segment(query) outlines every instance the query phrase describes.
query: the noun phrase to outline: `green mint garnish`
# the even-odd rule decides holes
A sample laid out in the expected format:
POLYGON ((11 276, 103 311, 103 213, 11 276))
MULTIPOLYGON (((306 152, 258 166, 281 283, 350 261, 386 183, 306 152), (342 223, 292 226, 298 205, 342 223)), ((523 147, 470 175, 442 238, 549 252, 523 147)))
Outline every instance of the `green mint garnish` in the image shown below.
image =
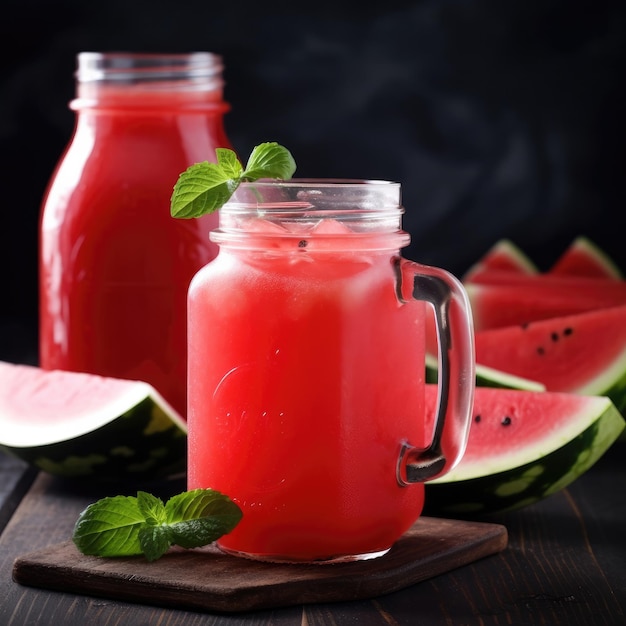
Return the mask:
POLYGON ((80 514, 74 529, 73 541, 82 554, 106 557, 118 557, 144 554, 148 561, 159 559, 173 544, 187 549, 208 545, 233 529, 241 519, 242 512, 238 505, 219 492, 211 489, 198 489, 173 496, 164 504, 162 500, 146 492, 139 491, 136 496, 118 496, 104 498, 90 505, 80 514))
POLYGON ((217 163, 206 162, 198 163, 191 166, 181 174, 175 185, 170 204, 172 216, 178 218, 192 218, 211 213, 220 208, 228 201, 241 182, 249 182, 264 178, 270 178, 286 180, 292 177, 296 169, 295 161, 288 150, 275 142, 265 142, 254 148, 247 162, 245 169, 232 150, 225 148, 216 148, 217 163))

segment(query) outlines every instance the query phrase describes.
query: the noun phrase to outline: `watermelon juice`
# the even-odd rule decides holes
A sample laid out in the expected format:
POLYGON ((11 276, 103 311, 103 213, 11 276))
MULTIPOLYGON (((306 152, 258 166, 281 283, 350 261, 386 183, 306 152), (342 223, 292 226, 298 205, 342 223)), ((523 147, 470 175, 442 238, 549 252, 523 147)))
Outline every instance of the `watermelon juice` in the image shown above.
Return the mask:
MULTIPOLYGON (((195 275, 189 290, 188 428, 189 432, 188 488, 210 487, 226 493, 243 508, 243 519, 233 531, 219 540, 221 549, 261 559, 307 561, 368 558, 382 554, 417 520, 424 502, 424 484, 405 484, 398 479, 399 456, 406 441, 419 448, 427 447, 431 435, 424 420, 424 301, 401 301, 397 294, 399 250, 408 240, 406 233, 391 229, 354 231, 338 217, 298 219, 298 211, 307 212, 307 205, 292 204, 280 215, 243 218, 228 204, 220 210, 220 227, 211 237, 221 245, 218 257, 195 275)), ((406 261, 412 274, 418 266, 406 261)))
POLYGON ((46 369, 72 370, 150 382, 183 416, 186 409, 186 290, 194 273, 217 254, 217 247, 206 238, 207 231, 217 223, 212 215, 194 221, 172 220, 168 202, 179 173, 194 162, 205 160, 220 146, 230 146, 223 129, 223 114, 227 107, 222 98, 221 63, 216 55, 105 55, 85 52, 79 55, 78 96, 70 106, 78 112, 75 133, 53 177, 43 205, 40 239, 40 365, 46 369))

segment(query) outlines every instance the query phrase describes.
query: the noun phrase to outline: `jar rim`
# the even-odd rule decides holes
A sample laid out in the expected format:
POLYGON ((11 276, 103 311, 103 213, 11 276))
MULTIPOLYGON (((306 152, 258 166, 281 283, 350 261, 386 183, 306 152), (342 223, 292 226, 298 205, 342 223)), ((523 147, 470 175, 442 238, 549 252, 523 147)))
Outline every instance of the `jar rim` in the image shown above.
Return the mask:
POLYGON ((84 51, 77 54, 77 66, 75 77, 79 83, 96 82, 127 82, 140 79, 144 81, 179 80, 194 80, 219 77, 224 69, 221 55, 206 51, 178 53, 143 52, 125 52, 121 51, 101 52, 84 51))
POLYGON ((400 201, 401 183, 377 179, 296 178, 287 180, 265 179, 241 183, 230 198, 219 210, 219 227, 211 232, 211 239, 219 244, 238 245, 277 239, 298 241, 313 238, 317 243, 311 249, 319 249, 319 242, 358 240, 361 247, 387 249, 404 247, 406 234, 402 229, 402 216, 405 210, 400 201))
POLYGON ((272 179, 264 178, 253 181, 247 181, 240 183, 240 187, 260 187, 264 188, 273 187, 293 187, 312 188, 316 187, 327 188, 337 188, 342 187, 359 189, 363 189, 369 186, 395 188, 400 189, 401 183, 392 180, 376 179, 340 178, 305 178, 277 179, 272 179))
POLYGON ((352 215, 353 219, 366 216, 403 213, 401 201, 401 183, 378 179, 328 178, 294 178, 285 180, 264 178, 256 181, 242 182, 221 209, 221 213, 248 212, 263 212, 303 214, 307 216, 311 211, 318 215, 325 214, 329 215, 334 214, 352 215))

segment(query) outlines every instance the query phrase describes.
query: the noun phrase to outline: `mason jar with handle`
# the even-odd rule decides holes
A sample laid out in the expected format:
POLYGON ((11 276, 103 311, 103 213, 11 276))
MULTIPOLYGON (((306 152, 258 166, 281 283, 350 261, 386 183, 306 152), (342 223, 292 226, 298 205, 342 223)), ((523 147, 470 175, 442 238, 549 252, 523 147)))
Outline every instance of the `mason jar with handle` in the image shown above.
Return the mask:
POLYGON ((53 175, 43 203, 40 233, 40 363, 43 368, 73 370, 150 382, 183 416, 186 409, 186 293, 193 274, 216 255, 218 247, 207 238, 208 231, 217 225, 217 216, 208 215, 196 220, 171 220, 168 204, 179 173, 194 162, 205 160, 219 147, 230 147, 222 119, 229 106, 223 100, 222 58, 209 52, 177 54, 80 52, 76 76, 76 97, 70 105, 77 115, 73 136, 53 175))
POLYGON ((218 541, 219 548, 232 554, 270 561, 327 562, 366 559, 383 555, 417 520, 424 504, 424 482, 448 472, 460 459, 467 443, 474 390, 473 320, 463 285, 447 271, 403 259, 400 251, 410 240, 402 228, 401 185, 389 181, 296 180, 243 182, 219 212, 219 224, 210 237, 221 248, 217 257, 197 273, 189 288, 188 401, 188 488, 214 488, 230 496, 244 512, 237 527, 218 541), (438 345, 439 373, 439 403, 435 415, 426 414, 424 399, 426 339, 438 345))

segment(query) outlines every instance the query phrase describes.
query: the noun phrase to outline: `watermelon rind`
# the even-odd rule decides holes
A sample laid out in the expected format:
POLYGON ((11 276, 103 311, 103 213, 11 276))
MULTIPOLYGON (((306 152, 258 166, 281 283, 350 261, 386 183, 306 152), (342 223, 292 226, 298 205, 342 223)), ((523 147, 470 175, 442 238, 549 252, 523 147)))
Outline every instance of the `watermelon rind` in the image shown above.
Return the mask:
POLYGON ((570 245, 548 272, 552 274, 582 276, 602 278, 623 279, 623 275, 620 269, 604 250, 585 236, 578 236, 570 245))
POLYGON ((623 352, 607 367, 596 376, 588 380, 585 385, 576 390, 576 393, 584 395, 599 395, 606 396, 612 400, 618 410, 622 414, 626 412, 626 347, 623 352))
POLYGON ((524 274, 534 274, 539 272, 538 268, 528 256, 515 244, 510 240, 505 238, 499 240, 475 263, 467 270, 463 277, 464 282, 477 274, 494 270, 500 270, 516 272, 524 274))
POLYGON ((533 322, 528 325, 497 328, 476 333, 476 359, 495 368, 510 367, 512 374, 523 377, 532 372, 548 391, 557 391, 587 395, 608 396, 622 414, 626 411, 626 306, 588 311, 574 315, 557 317, 533 322), (575 330, 571 337, 565 338, 557 331, 564 328, 575 330), (582 343, 579 347, 566 349, 570 341, 582 343), (582 357, 586 350, 590 352, 587 358, 582 357), (542 346, 542 353, 538 351, 537 346, 542 346), (598 365, 599 354, 602 360, 598 365))
POLYGON ((186 470, 187 450, 187 424, 152 386, 142 381, 123 381, 82 373, 54 371, 45 373, 29 366, 2 363, 0 367, 0 449, 52 475, 95 483, 140 482, 183 475, 186 470), (67 399, 67 416, 62 415, 63 394, 59 400, 50 397, 50 403, 60 416, 57 420, 38 414, 37 407, 42 407, 42 413, 51 413, 41 397, 33 401, 32 412, 21 414, 27 406, 29 384, 42 387, 66 384, 72 377, 71 389, 84 385, 83 393, 104 393, 95 406, 82 414, 72 410, 72 398, 67 399), (7 395, 11 385, 20 382, 22 399, 18 402, 7 395))
MULTIPOLYGON (((536 391, 544 391, 546 387, 542 383, 512 374, 493 368, 476 363, 475 366, 475 385, 481 387, 487 387, 536 391)), ((436 383, 438 378, 438 371, 437 358, 433 355, 427 352, 426 357, 426 368, 425 381, 432 384, 436 383)))
POLYGON ((597 397, 587 404, 587 410, 571 416, 565 427, 553 431, 538 445, 512 448, 510 453, 496 461, 485 457, 480 463, 464 464, 463 460, 449 473, 426 484, 426 514, 438 514, 462 516, 472 516, 516 510, 535 503, 565 488, 595 464, 620 436, 626 425, 623 417, 609 398, 597 397))

